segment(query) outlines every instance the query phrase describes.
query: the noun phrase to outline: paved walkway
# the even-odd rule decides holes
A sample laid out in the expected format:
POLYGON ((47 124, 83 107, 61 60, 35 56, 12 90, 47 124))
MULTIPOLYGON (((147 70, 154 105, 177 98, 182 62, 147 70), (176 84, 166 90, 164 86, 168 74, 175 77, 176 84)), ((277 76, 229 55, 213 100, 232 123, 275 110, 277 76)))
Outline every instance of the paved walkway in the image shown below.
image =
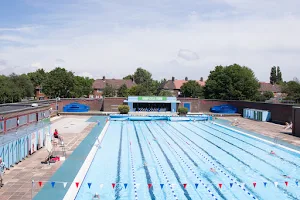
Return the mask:
POLYGON ((231 122, 232 122, 236 119, 238 119, 239 124, 236 128, 240 128, 254 132, 263 136, 266 136, 273 139, 275 140, 273 141, 280 140, 290 144, 300 147, 300 138, 290 135, 292 134, 292 130, 291 129, 287 130, 284 130, 284 127, 285 126, 267 122, 261 122, 243 118, 241 117, 219 117, 217 118, 227 120, 231 122))
MULTIPOLYGON (((32 180, 47 181, 56 171, 60 167, 64 161, 60 161, 50 165, 42 164, 41 165, 41 161, 45 159, 48 154, 46 149, 41 149, 17 165, 9 170, 7 170, 4 176, 4 181, 5 185, 0 190, 0 200, 29 200, 42 188, 36 183, 32 191, 32 180)), ((66 156, 67 158, 86 136, 95 125, 95 122, 86 122, 89 117, 77 116, 66 117, 52 118, 51 133, 56 128, 63 137, 66 145, 66 156)))

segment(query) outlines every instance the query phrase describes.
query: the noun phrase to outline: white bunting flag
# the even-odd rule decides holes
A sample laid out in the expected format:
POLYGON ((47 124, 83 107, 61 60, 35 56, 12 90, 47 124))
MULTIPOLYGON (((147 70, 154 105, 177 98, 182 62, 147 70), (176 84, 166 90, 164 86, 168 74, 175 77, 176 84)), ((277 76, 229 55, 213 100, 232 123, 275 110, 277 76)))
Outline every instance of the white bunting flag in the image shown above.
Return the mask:
POLYGON ((278 185, 278 182, 274 182, 275 187, 279 186, 278 185))
POLYGON ((242 189, 246 188, 245 187, 245 183, 241 183, 242 189))
POLYGON ((64 189, 67 185, 67 182, 63 182, 64 189))
POLYGON ((140 185, 140 183, 136 183, 136 188, 139 189, 140 185))

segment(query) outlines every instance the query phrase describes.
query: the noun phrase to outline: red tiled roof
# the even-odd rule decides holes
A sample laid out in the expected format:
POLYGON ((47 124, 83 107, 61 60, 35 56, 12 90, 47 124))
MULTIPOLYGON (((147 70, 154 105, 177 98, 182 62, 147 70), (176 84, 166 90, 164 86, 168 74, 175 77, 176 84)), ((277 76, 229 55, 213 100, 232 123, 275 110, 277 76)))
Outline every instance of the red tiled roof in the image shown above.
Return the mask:
MULTIPOLYGON (((173 80, 175 81, 170 80, 166 82, 163 88, 163 89, 176 90, 174 89, 179 90, 180 90, 181 86, 188 81, 182 80, 173 80)), ((205 81, 195 80, 200 84, 198 85, 205 86, 205 81)))
POLYGON ((271 83, 261 82, 260 81, 260 86, 259 91, 262 92, 271 91, 275 93, 281 93, 281 86, 277 84, 272 85, 271 83))
POLYGON ((128 87, 126 88, 130 88, 136 84, 131 80, 115 79, 98 79, 94 81, 93 85, 93 89, 104 89, 107 83, 108 84, 114 86, 112 87, 118 88, 124 84, 128 87))

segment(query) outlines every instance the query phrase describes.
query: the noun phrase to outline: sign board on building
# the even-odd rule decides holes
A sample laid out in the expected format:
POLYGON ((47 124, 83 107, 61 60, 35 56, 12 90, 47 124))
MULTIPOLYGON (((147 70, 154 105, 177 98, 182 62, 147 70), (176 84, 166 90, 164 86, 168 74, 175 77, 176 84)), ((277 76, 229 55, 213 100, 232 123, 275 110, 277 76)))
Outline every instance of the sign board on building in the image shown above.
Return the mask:
POLYGON ((153 96, 138 96, 138 100, 141 101, 166 101, 167 99, 167 97, 153 96))

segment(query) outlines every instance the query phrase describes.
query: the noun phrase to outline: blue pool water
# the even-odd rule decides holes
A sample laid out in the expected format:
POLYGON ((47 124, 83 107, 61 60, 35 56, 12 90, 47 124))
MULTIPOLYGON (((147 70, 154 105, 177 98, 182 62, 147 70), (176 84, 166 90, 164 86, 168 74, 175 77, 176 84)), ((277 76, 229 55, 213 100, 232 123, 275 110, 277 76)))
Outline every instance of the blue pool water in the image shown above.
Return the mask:
POLYGON ((300 178, 300 155, 282 148, 230 130, 208 122, 181 122, 159 121, 111 121, 101 146, 98 150, 85 178, 79 189, 76 199, 92 199, 93 194, 98 193, 101 199, 180 199, 229 199, 268 199, 272 200, 279 199, 300 199, 300 187, 296 183, 300 178), (272 149, 277 155, 269 154, 272 149), (211 172, 209 168, 214 168, 216 172, 211 172))

